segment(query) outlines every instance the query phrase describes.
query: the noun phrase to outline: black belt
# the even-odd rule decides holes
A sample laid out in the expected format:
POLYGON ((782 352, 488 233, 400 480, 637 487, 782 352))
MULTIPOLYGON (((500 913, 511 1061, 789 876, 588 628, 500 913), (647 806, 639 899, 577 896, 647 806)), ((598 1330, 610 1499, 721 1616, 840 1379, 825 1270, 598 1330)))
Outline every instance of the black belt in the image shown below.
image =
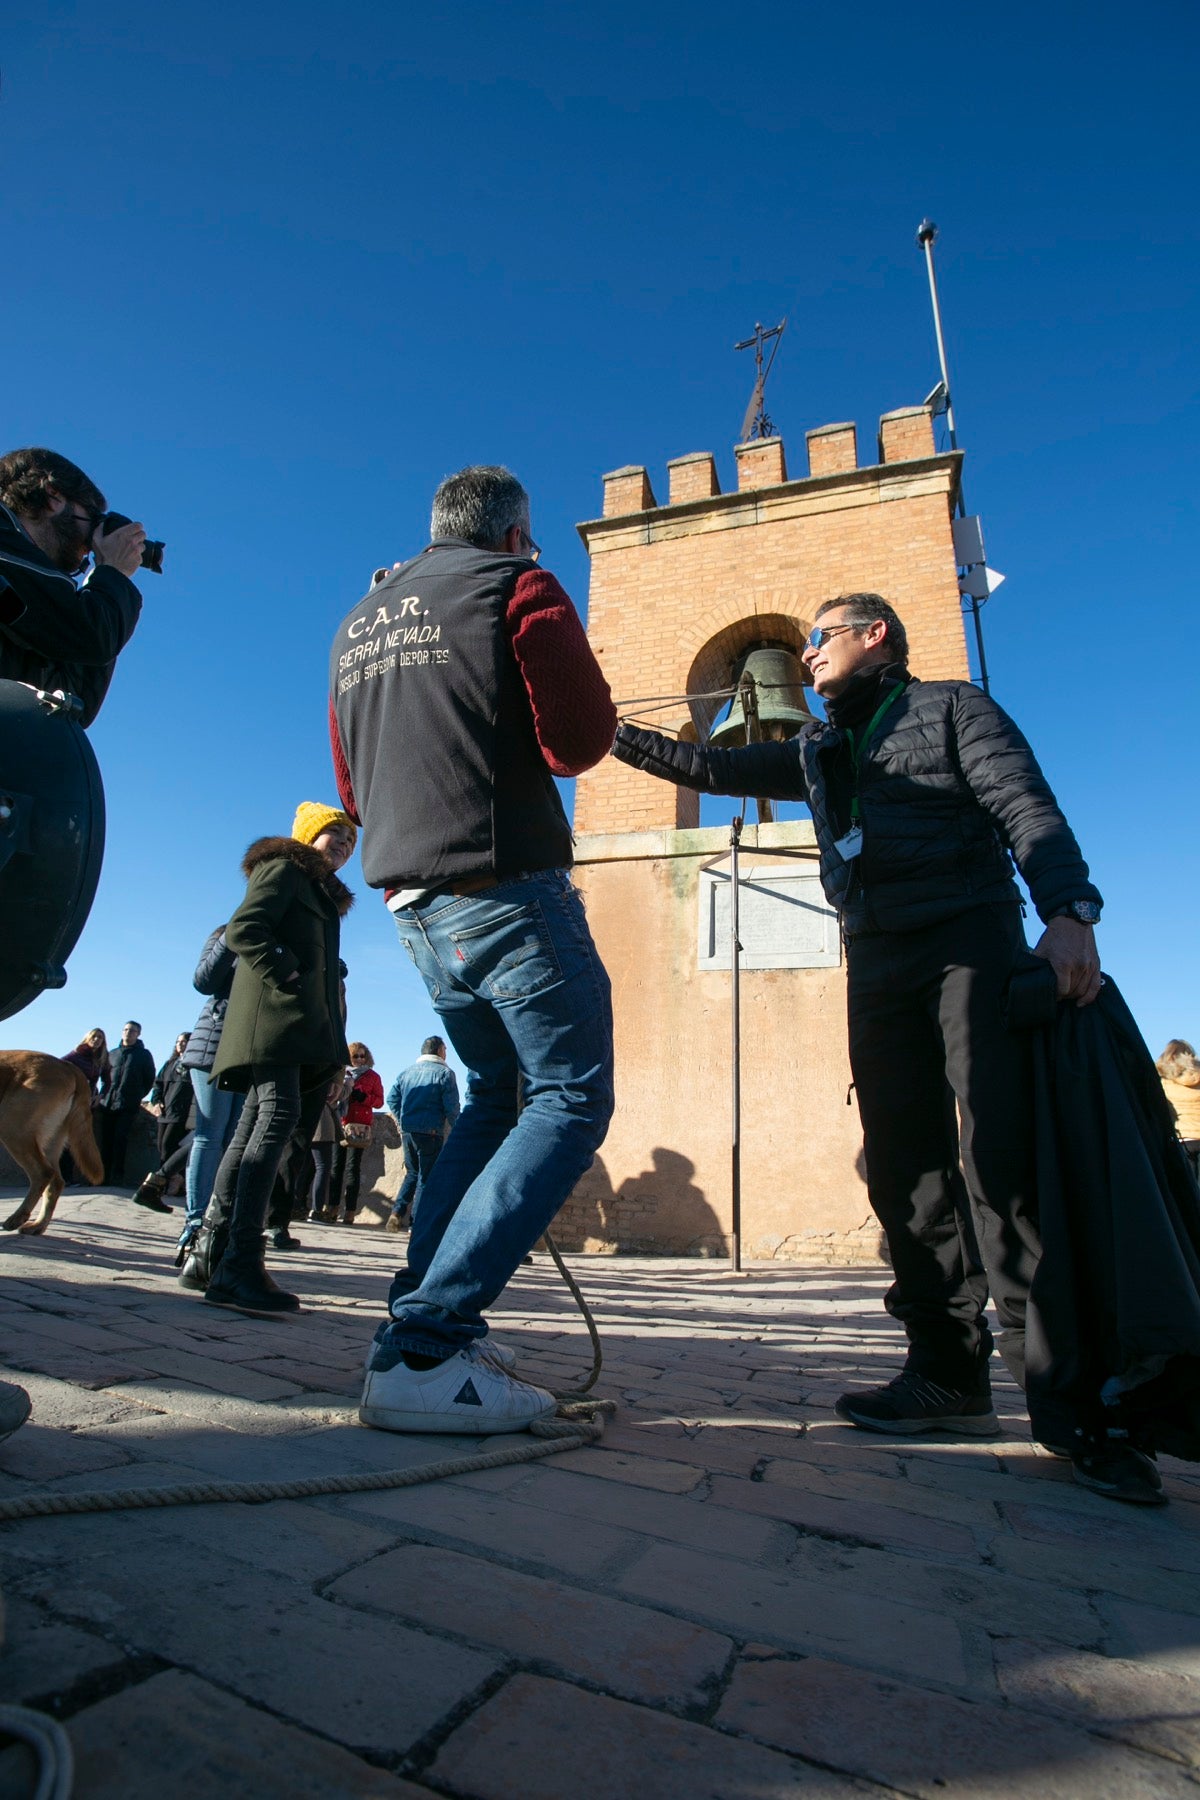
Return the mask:
POLYGON ((438 891, 447 892, 459 897, 470 895, 495 887, 507 878, 491 875, 443 884, 438 891))

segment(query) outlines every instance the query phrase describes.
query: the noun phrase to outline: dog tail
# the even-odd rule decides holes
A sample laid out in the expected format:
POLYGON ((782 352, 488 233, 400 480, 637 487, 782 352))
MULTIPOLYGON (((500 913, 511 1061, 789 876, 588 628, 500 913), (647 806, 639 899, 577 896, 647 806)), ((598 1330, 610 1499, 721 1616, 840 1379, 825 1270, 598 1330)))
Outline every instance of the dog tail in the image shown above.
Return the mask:
POLYGON ((86 1181, 98 1185, 104 1179, 104 1166, 96 1142, 92 1126, 90 1096, 85 1083, 81 1080, 82 1092, 76 1094, 66 1124, 67 1144, 74 1162, 86 1181))

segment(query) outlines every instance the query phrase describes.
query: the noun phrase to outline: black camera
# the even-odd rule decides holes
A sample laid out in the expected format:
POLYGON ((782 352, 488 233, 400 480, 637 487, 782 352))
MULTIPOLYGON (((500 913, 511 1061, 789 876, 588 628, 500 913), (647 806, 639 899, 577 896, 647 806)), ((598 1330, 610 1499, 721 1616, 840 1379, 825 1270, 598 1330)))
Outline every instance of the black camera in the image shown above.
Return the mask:
MULTIPOLYGON (((141 559, 141 567, 157 573, 163 573, 164 542, 146 538, 141 559)), ((98 520, 96 529, 101 530, 106 534, 132 522, 129 518, 111 510, 98 520)))

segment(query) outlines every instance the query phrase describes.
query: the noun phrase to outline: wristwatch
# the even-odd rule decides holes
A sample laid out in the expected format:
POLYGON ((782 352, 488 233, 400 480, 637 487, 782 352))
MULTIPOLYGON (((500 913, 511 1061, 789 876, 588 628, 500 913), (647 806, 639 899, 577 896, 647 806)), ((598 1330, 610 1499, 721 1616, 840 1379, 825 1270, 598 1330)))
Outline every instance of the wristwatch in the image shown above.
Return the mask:
POLYGON ((1075 900, 1060 908, 1054 917, 1070 917, 1082 924, 1093 926, 1099 922, 1103 908, 1100 903, 1088 900, 1075 900))

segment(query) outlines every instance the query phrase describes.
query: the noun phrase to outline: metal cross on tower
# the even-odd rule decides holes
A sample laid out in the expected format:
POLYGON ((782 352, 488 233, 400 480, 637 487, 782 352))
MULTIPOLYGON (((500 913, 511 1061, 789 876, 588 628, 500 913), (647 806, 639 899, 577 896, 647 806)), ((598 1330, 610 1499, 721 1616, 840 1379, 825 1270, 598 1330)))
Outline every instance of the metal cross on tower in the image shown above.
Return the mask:
POLYGON ((775 428, 765 409, 764 398, 765 381, 773 364, 787 321, 786 316, 775 328, 764 328, 761 323, 756 323, 753 336, 736 344, 734 348, 739 351, 751 348, 755 350, 756 380, 743 422, 739 442, 746 442, 754 438, 767 438, 775 435, 775 428), (764 346, 774 340, 769 357, 764 358, 764 346))

